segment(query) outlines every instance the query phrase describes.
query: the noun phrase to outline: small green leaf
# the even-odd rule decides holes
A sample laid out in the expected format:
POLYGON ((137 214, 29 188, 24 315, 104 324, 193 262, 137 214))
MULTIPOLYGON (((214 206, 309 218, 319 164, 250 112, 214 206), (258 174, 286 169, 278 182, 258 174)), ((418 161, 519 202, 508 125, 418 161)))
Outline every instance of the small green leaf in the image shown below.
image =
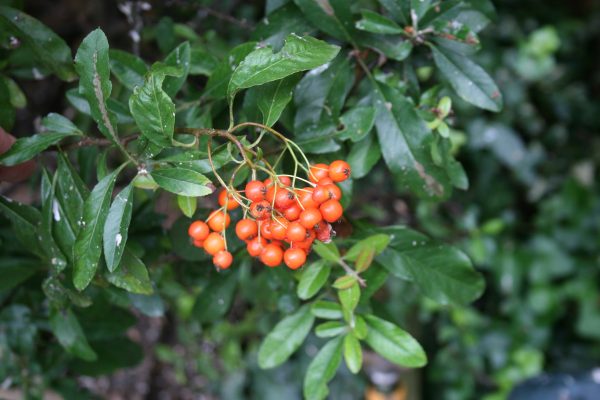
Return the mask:
POLYGON ((27 99, 25 95, 18 85, 13 79, 6 76, 0 75, 0 79, 4 81, 5 84, 8 89, 8 93, 11 105, 15 108, 19 109, 24 108, 27 104, 27 99))
POLYGON ((327 338, 337 336, 347 331, 348 327, 345 322, 337 321, 329 321, 319 324, 315 329, 315 333, 317 337, 323 338, 327 338))
POLYGON ((330 265, 324 260, 320 260, 304 268, 303 272, 297 287, 297 294, 300 299, 305 300, 309 299, 315 295, 323 286, 329 277, 331 270, 330 265))
POLYGON ((228 85, 231 79, 232 73, 247 55, 251 53, 256 48, 257 42, 247 42, 234 47, 219 65, 215 68, 208 81, 204 90, 204 97, 223 98, 227 96, 227 91, 228 85))
POLYGON ((335 280, 332 286, 336 289, 341 290, 347 289, 352 286, 357 282, 357 277, 353 275, 345 275, 340 277, 335 280))
POLYGON ((344 255, 344 259, 348 261, 356 261, 360 253, 365 249, 373 249, 376 255, 380 254, 388 245, 390 241, 390 236, 385 234, 377 234, 368 237, 360 241, 351 247, 349 251, 344 255))
POLYGON ((295 74, 280 80, 263 85, 257 91, 257 105, 263 117, 263 124, 267 126, 272 126, 278 121, 285 108, 292 98, 293 90, 300 78, 300 74, 295 74))
POLYGON ((340 319, 343 315, 341 306, 337 303, 331 301, 327 301, 319 300, 312 305, 311 309, 311 313, 315 316, 319 318, 326 319, 340 319))
POLYGON ((56 144, 65 138, 74 135, 70 133, 47 132, 49 133, 42 133, 27 137, 18 139, 9 149, 8 151, 0 155, 0 164, 8 166, 12 166, 29 160, 52 145, 56 144))
POLYGON ((368 333, 365 339, 369 346, 375 350, 381 356, 391 362, 404 367, 415 368, 424 366, 427 362, 426 354, 418 342, 408 333, 392 323, 379 318, 373 315, 366 315, 365 319, 368 326, 368 333))
POLYGON ((333 378, 341 362, 342 356, 342 346, 343 342, 341 336, 326 343, 317 354, 308 366, 304 381, 303 389, 304 395, 307 400, 321 400, 326 398, 329 392, 327 385, 329 381, 333 378))
POLYGON ((355 336, 351 334, 347 334, 344 338, 344 359, 347 366, 350 371, 354 374, 358 373, 362 366, 362 349, 359 340, 355 336))
POLYGON ((44 129, 44 131, 49 132, 61 133, 65 134, 78 135, 82 136, 83 134, 80 129, 75 126, 70 120, 63 116, 59 114, 54 113, 50 113, 42 119, 41 124, 44 129))
POLYGON ((196 197, 190 197, 181 195, 177 195, 177 202, 179 208, 186 217, 191 218, 194 214, 196 210, 197 206, 197 201, 196 197))
POLYGON ((31 49, 34 56, 40 64, 50 69, 62 80, 70 81, 76 78, 73 68, 71 50, 64 40, 46 26, 36 19, 20 11, 10 7, 0 6, 0 26, 0 30, 9 32, 31 49))
POLYGON ((381 151, 379 145, 373 135, 369 135, 362 140, 353 144, 347 157, 347 162, 351 165, 352 175, 352 179, 359 179, 365 177, 379 161, 381 158, 381 151))
POLYGON ((339 139, 344 140, 350 139, 353 142, 358 142, 364 139, 369 133, 373 127, 375 122, 375 109, 372 107, 367 107, 357 106, 344 113, 340 118, 343 128, 342 132, 339 133, 339 139))
POLYGON ((118 142, 116 127, 116 117, 114 113, 107 108, 107 102, 110 96, 112 89, 112 84, 110 80, 109 47, 107 39, 103 31, 98 28, 86 36, 80 46, 75 57, 75 68, 80 77, 79 86, 79 92, 87 99, 92 117, 98 125, 99 129, 105 137, 116 143, 118 142))
POLYGON ((133 93, 129 100, 129 108, 143 136, 156 145, 162 147, 166 147, 171 145, 173 137, 175 122, 175 105, 169 96, 163 89, 163 82, 167 74, 176 75, 180 73, 177 69, 173 69, 160 64, 155 64, 145 78, 144 84, 135 88, 133 93))
POLYGON ((73 281, 75 288, 81 291, 87 287, 95 275, 101 255, 102 236, 103 230, 108 214, 112 192, 117 177, 124 166, 124 165, 114 171, 99 182, 96 185, 89 196, 84 203, 82 225, 74 245, 74 256, 73 281))
POLYGON ((137 294, 149 295, 153 293, 152 283, 148 275, 148 272, 143 262, 128 249, 125 249, 121 260, 120 267, 114 272, 107 274, 106 278, 112 284, 129 292, 137 294))
POLYGON ((293 34, 288 36, 282 48, 278 53, 273 53, 271 48, 259 48, 248 54, 233 72, 228 89, 228 95, 232 95, 239 90, 278 80, 298 72, 315 68, 326 63, 334 58, 339 51, 339 47, 311 37, 299 37, 293 34))
POLYGON ((125 51, 114 49, 109 50, 111 71, 122 84, 129 89, 132 90, 137 86, 143 85, 144 81, 144 77, 148 70, 148 67, 144 61, 135 55, 125 51))
POLYGON ((164 83, 164 90, 169 97, 174 97, 181 88, 187 79, 189 73, 191 60, 191 51, 189 42, 184 42, 170 52, 165 59, 163 64, 175 67, 180 69, 181 73, 176 76, 170 76, 165 78, 164 83))
POLYGON ((355 324, 353 330, 353 332, 357 339, 361 340, 365 339, 368 333, 368 328, 366 322, 362 316, 358 315, 356 316, 355 317, 355 324))
POLYGON ((30 251, 39 256, 45 258, 45 253, 40 247, 37 229, 41 221, 41 215, 38 209, 15 201, 4 196, 0 196, 0 213, 10 220, 17 240, 30 251))
POLYGON ((324 260, 336 263, 340 262, 340 254, 338 249, 334 242, 331 242, 326 244, 319 241, 315 241, 313 248, 318 255, 324 260))
POLYGON ((113 272, 119 265, 127 240, 133 205, 133 186, 130 184, 123 189, 114 199, 109 211, 104 225, 103 236, 104 255, 108 271, 113 272))
POLYGON ((267 336, 261 344, 258 355, 258 362, 260 367, 264 369, 276 367, 286 361, 299 347, 304 341, 311 329, 315 318, 312 314, 309 306, 305 305, 293 314, 280 321, 267 336))
POLYGON ((402 28, 392 20, 382 15, 372 11, 366 10, 361 11, 362 16, 361 20, 357 21, 355 25, 357 29, 374 33, 383 34, 400 34, 404 32, 402 28))
POLYGON ((353 285, 348 288, 344 289, 338 290, 338 297, 342 306, 344 318, 348 321, 352 321, 352 315, 354 311, 360 300, 360 296, 361 292, 359 284, 356 281, 353 285))
POLYGON ((47 171, 43 168, 41 182, 41 198, 42 202, 41 221, 38 232, 45 252, 55 273, 61 272, 67 265, 67 261, 65 256, 57 245, 53 233, 53 226, 56 222, 60 222, 60 216, 58 208, 58 203, 55 197, 55 182, 51 181, 47 171))
POLYGON ((184 196, 197 197, 208 195, 214 191, 207 185, 211 181, 203 175, 191 169, 176 167, 170 167, 155 170, 151 172, 151 176, 161 188, 173 193, 184 196))
POLYGON ((86 199, 89 195, 89 191, 65 155, 61 153, 58 158, 58 164, 56 173, 57 179, 56 197, 60 204, 67 218, 72 231, 77 235, 81 227, 81 221, 83 213, 84 203, 86 199))
POLYGON ((375 249, 371 248, 364 248, 359 254, 356 259, 355 264, 355 268, 358 273, 364 272, 369 268, 373 261, 375 254, 375 249))
POLYGON ((430 47, 432 51, 434 60, 440 71, 446 78, 459 96, 466 101, 478 107, 488 110, 497 112, 501 110, 503 105, 502 95, 495 83, 485 70, 463 55, 444 48, 431 45, 430 47))
POLYGON ((87 361, 92 361, 96 360, 97 356, 93 349, 91 348, 79 323, 76 317, 70 309, 62 311, 55 311, 51 313, 49 321, 51 329, 61 345, 69 353, 87 361))

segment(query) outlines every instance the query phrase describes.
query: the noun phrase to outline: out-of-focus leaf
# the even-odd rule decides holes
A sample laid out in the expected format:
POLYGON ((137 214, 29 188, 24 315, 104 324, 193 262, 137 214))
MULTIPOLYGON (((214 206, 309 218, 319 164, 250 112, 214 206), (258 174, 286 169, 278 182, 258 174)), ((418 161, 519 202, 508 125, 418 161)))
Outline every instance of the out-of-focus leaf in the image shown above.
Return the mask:
POLYGON ((313 359, 309 365, 305 376, 303 388, 304 395, 307 400, 321 400, 326 398, 329 393, 327 385, 330 380, 334 377, 342 358, 343 339, 340 337, 331 340, 325 344, 313 359))
POLYGON ((97 359, 97 355, 90 346, 80 325, 76 317, 70 309, 62 311, 54 311, 50 317, 50 325, 53 332, 59 342, 70 354, 88 361, 92 361, 97 359))
POLYGON ((297 288, 297 294, 300 299, 306 300, 314 296, 323 286, 329 277, 331 270, 330 265, 324 260, 320 260, 309 265, 304 268, 300 281, 297 288))

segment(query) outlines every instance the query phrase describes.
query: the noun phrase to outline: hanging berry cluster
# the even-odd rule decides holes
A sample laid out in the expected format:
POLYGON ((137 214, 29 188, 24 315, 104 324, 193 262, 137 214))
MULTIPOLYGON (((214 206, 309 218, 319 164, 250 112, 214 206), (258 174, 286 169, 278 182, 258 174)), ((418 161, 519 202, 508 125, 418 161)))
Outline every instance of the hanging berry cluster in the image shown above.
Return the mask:
POLYGON ((236 223, 235 232, 238 238, 246 243, 247 252, 253 257, 258 257, 261 262, 269 267, 277 267, 283 262, 291 269, 295 270, 304 265, 315 239, 328 243, 334 233, 330 224, 339 220, 344 212, 340 200, 343 193, 336 184, 347 179, 351 172, 349 164, 341 159, 329 164, 317 164, 306 167, 308 180, 298 177, 295 170, 293 175, 272 174, 263 181, 255 179, 249 181, 241 191, 226 185, 218 195, 219 208, 211 212, 205 221, 197 220, 191 223, 188 233, 196 247, 202 248, 213 257, 213 264, 220 269, 228 269, 232 263, 234 256, 227 250, 226 231, 231 222, 229 212, 241 206, 244 208, 244 216, 236 223), (296 188, 296 181, 304 181, 306 186, 296 188))

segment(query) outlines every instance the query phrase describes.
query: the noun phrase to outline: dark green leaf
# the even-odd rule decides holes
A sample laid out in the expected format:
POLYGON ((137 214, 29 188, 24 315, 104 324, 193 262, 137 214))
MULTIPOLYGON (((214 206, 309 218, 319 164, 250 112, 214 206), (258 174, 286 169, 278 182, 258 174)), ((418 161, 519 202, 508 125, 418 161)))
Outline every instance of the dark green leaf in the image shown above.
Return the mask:
POLYGON ((160 187, 170 192, 180 195, 195 197, 204 196, 212 193, 212 189, 206 185, 210 183, 210 180, 203 175, 191 169, 176 167, 156 169, 150 173, 152 177, 160 187))
POLYGON ((122 84, 129 89, 132 90, 137 86, 141 86, 144 82, 144 77, 148 70, 148 67, 144 61, 135 55, 121 50, 113 49, 109 50, 110 62, 111 71, 122 84))
POLYGON ((430 46, 433 54, 434 60, 440 71, 443 74, 460 97, 466 101, 478 107, 492 111, 501 111, 503 104, 502 96, 498 88, 492 79, 483 69, 468 58, 461 54, 455 53, 442 47, 430 46))
POLYGON ((132 293, 139 294, 148 295, 153 293, 153 288, 146 267, 143 262, 128 249, 125 249, 120 264, 120 268, 106 276, 107 280, 114 285, 127 291, 132 293))
POLYGON ((2 278, 0 281, 0 292, 14 288, 31 277, 41 266, 38 260, 24 259, 20 259, 4 257, 0 262, 0 275, 2 278))
POLYGON ((342 140, 350 139, 353 142, 358 142, 364 139, 369 133, 373 127, 375 122, 375 109, 372 107, 362 107, 358 106, 351 109, 346 112, 339 118, 343 126, 343 130, 339 134, 338 138, 342 140))
POLYGON ((40 246, 38 240, 37 230, 41 220, 41 215, 38 209, 12 200, 11 199, 0 195, 0 212, 11 221, 13 229, 17 239, 27 249, 39 256, 45 255, 40 246))
POLYGON ((346 0, 294 0, 295 4, 299 7, 306 17, 311 23, 322 31, 340 40, 352 42, 352 35, 355 29, 351 11, 346 0))
POLYGON ((55 182, 51 182, 47 172, 44 168, 42 172, 41 185, 41 198, 42 202, 41 221, 38 232, 45 252, 52 266, 53 270, 57 273, 62 271, 67 266, 67 261, 65 256, 57 245, 53 233, 53 225, 60 222, 61 218, 58 201, 55 197, 55 182))
POLYGON ((424 366, 427 362, 426 354, 418 342, 408 333, 392 323, 379 318, 373 315, 366 315, 365 319, 368 326, 368 332, 365 341, 381 356, 391 362, 404 367, 415 368, 424 366))
POLYGON ((74 135, 71 133, 67 133, 49 132, 47 133, 42 133, 27 137, 18 139, 10 148, 8 151, 0 155, 0 164, 8 166, 12 166, 29 160, 52 145, 56 144, 65 138, 74 135))
POLYGON ((263 117, 263 124, 267 126, 272 126, 278 121, 287 104, 291 101, 294 88, 300 78, 299 73, 280 80, 263 85, 257 91, 257 105, 263 117))
POLYGON ((174 97, 181 88, 187 79, 189 73, 191 60, 191 54, 190 45, 187 41, 178 46, 165 58, 164 63, 167 65, 175 67, 181 70, 181 75, 166 77, 164 81, 164 90, 169 97, 174 97))
POLYGON ((225 60, 220 63, 211 75, 206 85, 203 96, 215 98, 223 98, 227 96, 227 90, 232 74, 245 57, 255 49, 257 44, 256 42, 247 42, 233 48, 229 53, 225 60))
POLYGON ((38 20, 18 10, 8 7, 0 6, 0 26, 10 32, 22 42, 29 47, 39 63, 53 71, 60 79, 70 81, 76 78, 73 68, 71 51, 66 42, 38 20))
POLYGON ((260 367, 264 369, 276 367, 286 361, 301 345, 312 328, 315 318, 310 311, 309 305, 304 305, 293 314, 286 317, 279 322, 261 343, 258 354, 258 362, 260 367))
POLYGON ((382 15, 372 11, 368 10, 361 11, 362 16, 361 20, 357 21, 355 25, 357 29, 380 34, 400 34, 404 32, 402 28, 392 20, 382 15))
POLYGON ((98 28, 86 36, 79 48, 75 57, 75 68, 80 77, 79 88, 79 93, 83 95, 87 100, 90 108, 91 115, 98 125, 99 130, 110 140, 117 143, 116 118, 114 113, 107 108, 107 101, 110 96, 112 88, 112 84, 110 80, 109 47, 107 39, 103 31, 98 28))
POLYGON ((59 342, 65 349, 69 353, 75 356, 88 361, 96 360, 97 356, 93 349, 91 348, 77 319, 70 309, 62 311, 56 311, 51 314, 50 319, 50 325, 53 332, 59 342))
POLYGON ((262 48, 255 50, 246 56, 233 72, 228 88, 228 94, 232 95, 239 90, 278 80, 298 72, 318 67, 332 60, 339 51, 339 47, 324 42, 311 37, 299 37, 295 35, 289 35, 279 53, 273 53, 271 48, 262 48))
POLYGON ((54 113, 50 113, 42 119, 41 124, 45 132, 51 132, 67 134, 76 135, 84 135, 70 120, 63 116, 59 114, 54 113))
POLYGON ((362 140, 353 144, 347 157, 347 161, 351 167, 353 179, 360 179, 368 174, 381 158, 381 151, 379 146, 371 135, 370 135, 362 140))
POLYGON ((378 0, 382 5, 391 15, 394 18, 404 25, 409 24, 411 20, 410 13, 410 2, 403 0, 378 0))
POLYGON ((239 274, 234 271, 228 271, 221 273, 214 273, 203 290, 199 294, 193 308, 192 314, 199 322, 203 323, 215 321, 222 317, 230 308, 238 281, 239 274))
POLYGON ((344 338, 344 359, 347 366, 350 371, 355 374, 359 372, 362 366, 362 349, 359 340, 352 334, 347 334, 344 338))
POLYGON ((85 199, 89 196, 89 191, 65 155, 61 153, 58 158, 58 165, 56 173, 57 179, 56 197, 60 204, 62 210, 66 216, 72 231, 77 235, 81 226, 81 221, 85 199))
POLYGON ((299 9, 294 4, 290 2, 276 9, 261 21, 255 28, 251 36, 252 39, 273 47, 275 50, 279 50, 283 45, 285 39, 289 34, 294 33, 303 35, 315 30, 304 17, 299 9))
POLYGON ((117 176, 124 166, 123 165, 100 181, 94 188, 84 204, 83 212, 82 227, 77 237, 74 247, 74 256, 73 281, 75 288, 81 291, 87 287, 95 275, 101 255, 102 236, 103 230, 108 214, 112 192, 117 176))
POLYGON ((330 275, 331 269, 330 265, 324 260, 320 260, 311 264, 304 268, 303 272, 297 287, 297 294, 300 299, 306 300, 318 293, 325 283, 330 275))
POLYGON ((123 189, 114 199, 107 216, 103 232, 103 241, 104 255, 108 271, 113 272, 119 265, 127 240, 133 205, 133 186, 130 184, 123 189))
POLYGON ((343 342, 341 337, 330 340, 324 345, 308 366, 304 381, 303 389, 304 395, 307 400, 321 400, 326 398, 329 392, 327 385, 330 380, 334 377, 342 358, 342 346, 343 342))

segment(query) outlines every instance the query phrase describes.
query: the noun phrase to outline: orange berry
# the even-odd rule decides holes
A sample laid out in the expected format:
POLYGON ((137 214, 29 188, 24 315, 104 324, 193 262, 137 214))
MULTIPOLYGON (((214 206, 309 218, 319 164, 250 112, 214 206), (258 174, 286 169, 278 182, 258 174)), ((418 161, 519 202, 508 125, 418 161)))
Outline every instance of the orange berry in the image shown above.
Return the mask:
POLYGON ((224 207, 227 202, 227 210, 231 210, 235 209, 239 207, 239 203, 235 200, 234 196, 225 189, 222 189, 218 197, 218 204, 222 207, 224 207))
POLYGON ((263 249, 267 244, 267 241, 263 238, 255 237, 247 242, 247 251, 250 256, 255 257, 259 257, 263 249))
POLYGON ((288 221, 283 218, 274 218, 270 224, 270 228, 273 239, 280 240, 285 240, 288 228, 288 221))
POLYGON ((233 259, 233 257, 231 253, 226 250, 222 250, 213 256, 213 264, 218 268, 223 270, 229 268, 232 263, 233 259))
POLYGON ((278 180, 282 185, 290 187, 289 186, 291 185, 292 181, 290 177, 286 176, 278 176, 278 180))
POLYGON ((283 257, 283 251, 281 247, 276 244, 270 243, 265 246, 262 251, 260 255, 260 261, 269 267, 275 267, 281 264, 283 257))
POLYGON ((260 181, 256 180, 252 180, 247 183, 245 187, 245 195, 249 200, 253 202, 257 202, 265 199, 267 189, 264 183, 260 181))
POLYGON ((309 180, 314 183, 318 183, 321 178, 325 178, 328 176, 329 166, 326 164, 320 163, 314 165, 310 167, 309 174, 309 180))
POLYGON ((271 228, 272 223, 269 219, 265 221, 261 221, 260 226, 260 235, 266 239, 272 239, 272 235, 271 228))
POLYGON ((270 217, 271 209, 271 204, 265 200, 260 201, 251 203, 250 208, 250 215, 254 218, 258 220, 262 220, 270 217))
POLYGON ((257 223, 253 220, 249 219, 242 219, 237 222, 236 227, 236 235, 242 240, 248 240, 253 238, 257 235, 258 231, 258 227, 257 223))
POLYGON ((207 237, 210 232, 209 226, 205 222, 197 220, 191 223, 188 229, 188 233, 190 237, 196 240, 203 240, 207 237))
POLYGON ((330 164, 328 174, 331 179, 335 182, 340 182, 346 180, 351 174, 351 169, 350 165, 346 162, 342 160, 336 160, 330 164))
POLYGON ((299 215, 299 222, 307 229, 311 229, 323 219, 320 211, 316 208, 307 208, 299 215))
POLYGON ((343 209, 339 201, 331 199, 327 201, 320 205, 319 210, 321 213, 324 220, 328 222, 332 223, 338 220, 342 217, 343 213, 343 209))
POLYGON ((200 248, 203 248, 203 245, 204 241, 202 240, 194 239, 193 242, 193 246, 200 248))
POLYGON ((284 256, 284 262, 290 269, 295 270, 301 267, 306 261, 306 255, 305 251, 299 248, 290 248, 285 251, 284 256))
POLYGON ((211 229, 216 232, 221 232, 230 225, 231 219, 229 215, 220 210, 215 210, 209 215, 208 224, 211 229))
POLYGON ((313 208, 317 208, 318 204, 312 199, 312 195, 314 191, 315 190, 311 187, 307 187, 302 189, 298 191, 298 200, 300 204, 305 208, 303 209, 313 208))
POLYGON ((287 239, 291 241, 291 242, 302 241, 306 239, 306 233, 307 235, 306 227, 299 222, 295 221, 290 223, 287 230, 287 239))
POLYGON ((294 203, 289 207, 284 210, 283 211, 283 216, 289 221, 294 221, 298 219, 300 214, 302 211, 302 209, 298 203, 294 203))
POLYGON ((294 204, 295 198, 294 193, 287 189, 279 187, 275 194, 275 207, 281 210, 285 209, 289 207, 294 204))
POLYGON ((207 253, 213 256, 219 252, 225 249, 225 245, 223 237, 220 233, 213 232, 208 235, 204 241, 204 248, 207 253))

